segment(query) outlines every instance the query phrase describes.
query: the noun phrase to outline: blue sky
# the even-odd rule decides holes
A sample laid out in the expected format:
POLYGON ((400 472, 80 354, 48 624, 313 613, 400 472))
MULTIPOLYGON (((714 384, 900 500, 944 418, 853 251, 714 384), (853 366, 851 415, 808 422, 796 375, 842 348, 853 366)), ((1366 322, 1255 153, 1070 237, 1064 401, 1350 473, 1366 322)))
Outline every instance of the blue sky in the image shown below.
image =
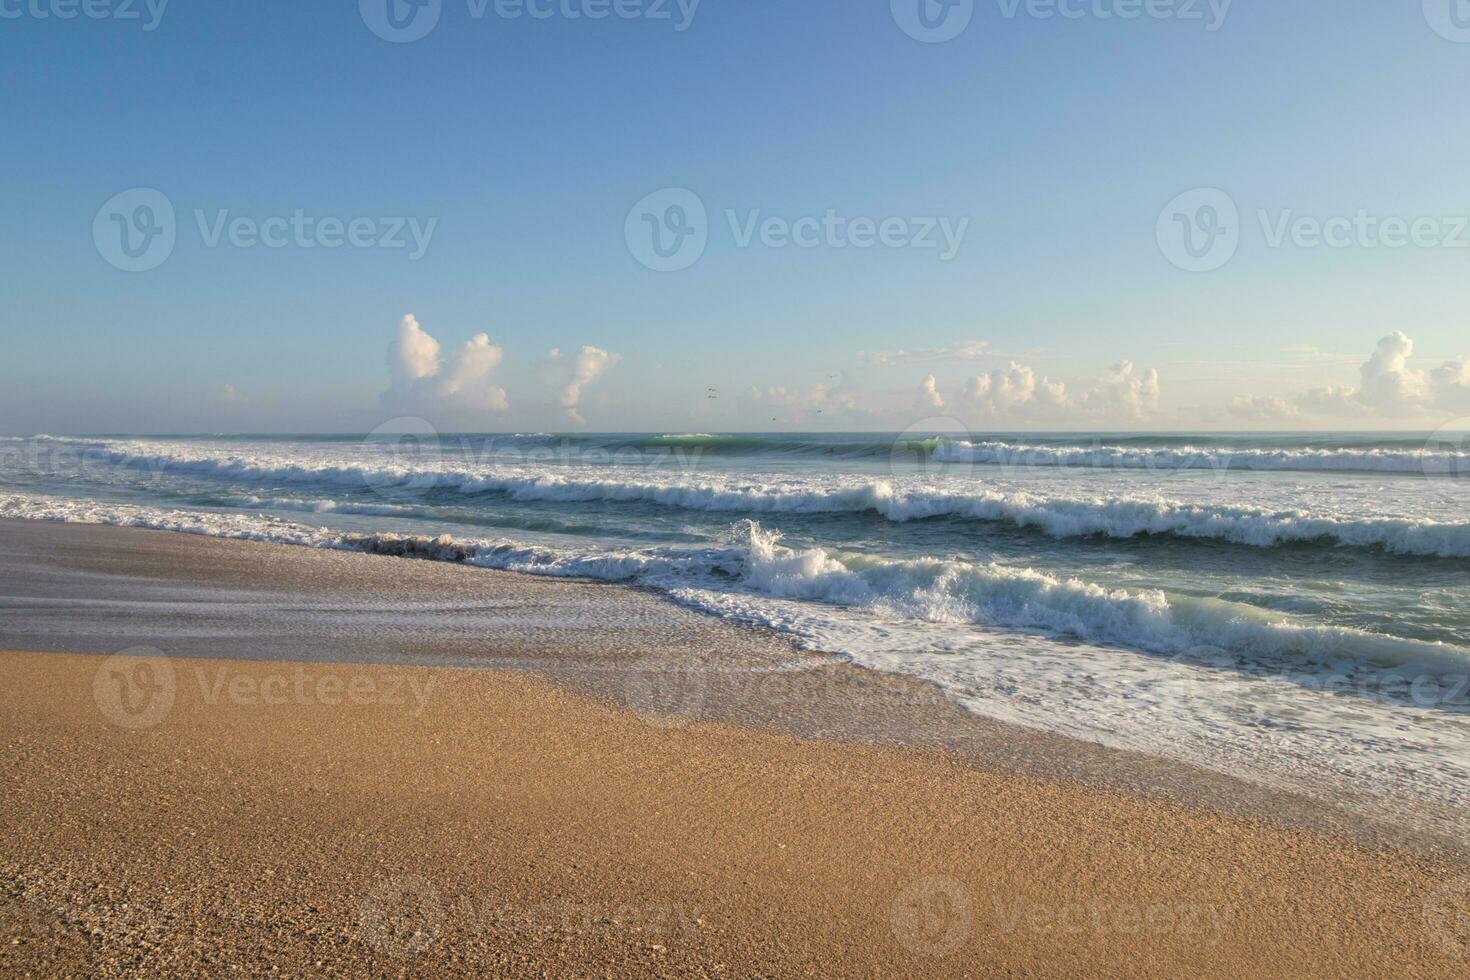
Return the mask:
MULTIPOLYGON (((472 429, 901 428, 926 414, 953 414, 975 428, 1285 428, 1431 426, 1469 413, 1470 241, 1463 95, 1470 87, 1470 42, 1417 4, 1156 0, 1165 16, 1119 19, 1131 0, 1068 0, 1075 17, 1043 16, 1049 5, 976 0, 968 27, 944 43, 920 43, 899 26, 904 0, 821 0, 663 5, 670 17, 566 18, 590 0, 558 0, 544 20, 446 0, 426 37, 396 44, 368 27, 383 3, 166 4, 158 18, 139 0, 138 19, 59 17, 66 0, 0 0, 0 214, 1 326, 0 431, 363 431, 406 411, 472 429), (136 187, 157 190, 174 210, 175 245, 158 266, 132 273, 111 265, 93 230, 103 203, 136 187), (624 231, 634 204, 666 188, 689 189, 705 209, 706 248, 687 269, 647 269, 624 231), (1227 262, 1196 272, 1164 238, 1166 204, 1197 187, 1222 190, 1239 215, 1227 262), (314 221, 368 219, 365 247, 271 247, 207 234, 223 214, 253 227, 300 212, 314 221), (830 213, 838 220, 896 221, 892 247, 779 246, 781 228, 830 213), (1310 226, 1357 215, 1422 222, 1420 244, 1386 248, 1376 231, 1352 230, 1342 248, 1315 243, 1310 226), (407 315, 441 346, 438 359, 388 362, 407 315), (433 226, 425 249, 382 247, 399 218, 433 226), (939 220, 965 229, 954 255, 912 244, 939 220), (741 244, 739 228, 770 218, 773 234, 741 244), (1396 330, 1410 341, 1369 362, 1396 330), (1274 245, 1270 228, 1309 222, 1274 245), (483 332, 472 365, 460 352, 483 332)), ((1197 196, 1185 202, 1185 223, 1203 221, 1197 196)), ((137 199, 124 197, 114 212, 130 221, 137 199)))

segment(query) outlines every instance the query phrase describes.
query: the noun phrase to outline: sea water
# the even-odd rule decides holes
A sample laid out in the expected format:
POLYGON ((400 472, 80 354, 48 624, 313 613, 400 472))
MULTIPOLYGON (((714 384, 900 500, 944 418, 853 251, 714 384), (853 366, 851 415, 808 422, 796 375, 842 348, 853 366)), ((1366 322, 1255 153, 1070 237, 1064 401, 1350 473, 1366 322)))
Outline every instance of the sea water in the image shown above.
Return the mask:
POLYGON ((422 427, 371 436, 0 439, 0 517, 128 524, 261 540, 412 555, 541 575, 590 577, 645 586, 712 615, 782 630, 802 645, 933 680, 974 711, 1013 723, 1172 758, 1321 798, 1354 799, 1379 816, 1404 815, 1455 831, 1470 792, 1470 442, 1421 434, 972 436, 843 434, 441 435, 422 427))

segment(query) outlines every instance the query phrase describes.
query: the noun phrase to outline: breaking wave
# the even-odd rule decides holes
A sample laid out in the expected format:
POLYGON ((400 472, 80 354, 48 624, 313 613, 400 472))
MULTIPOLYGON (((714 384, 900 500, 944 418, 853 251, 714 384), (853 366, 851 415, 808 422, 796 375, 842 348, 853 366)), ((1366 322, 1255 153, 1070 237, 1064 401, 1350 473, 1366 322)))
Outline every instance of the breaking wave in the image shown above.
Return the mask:
MULTIPOLYGON (((891 481, 873 480, 828 486, 776 481, 763 483, 730 479, 684 482, 578 478, 544 470, 508 472, 487 467, 476 470, 384 464, 294 462, 277 457, 189 455, 113 451, 109 456, 118 465, 231 480, 302 484, 421 493, 433 490, 503 494, 516 501, 632 504, 757 516, 767 514, 872 513, 897 523, 939 518, 993 522, 1040 531, 1056 538, 1168 536, 1263 548, 1291 545, 1317 545, 1373 548, 1403 556, 1470 558, 1470 523, 1423 519, 1350 517, 1296 510, 1268 510, 1235 505, 1191 504, 1171 500, 1089 496, 1070 498, 985 490, 969 493, 896 487, 891 481)), ((392 508, 353 510, 357 513, 392 513, 392 508)))
POLYGON ((735 593, 877 611, 913 620, 1038 631, 1095 644, 1112 645, 1163 656, 1227 654, 1321 662, 1357 661, 1379 666, 1425 664, 1440 670, 1470 667, 1470 649, 1309 622, 1240 603, 1171 594, 1158 590, 1111 589, 1075 578, 1063 578, 1025 567, 934 559, 898 560, 818 548, 802 549, 783 546, 780 535, 751 520, 736 523, 726 544, 699 548, 656 547, 633 551, 580 552, 503 540, 480 541, 380 533, 343 533, 257 516, 206 513, 18 495, 0 497, 0 517, 124 525, 461 563, 525 573, 639 583, 660 589, 677 599, 718 611, 719 603, 701 602, 701 593, 735 593))

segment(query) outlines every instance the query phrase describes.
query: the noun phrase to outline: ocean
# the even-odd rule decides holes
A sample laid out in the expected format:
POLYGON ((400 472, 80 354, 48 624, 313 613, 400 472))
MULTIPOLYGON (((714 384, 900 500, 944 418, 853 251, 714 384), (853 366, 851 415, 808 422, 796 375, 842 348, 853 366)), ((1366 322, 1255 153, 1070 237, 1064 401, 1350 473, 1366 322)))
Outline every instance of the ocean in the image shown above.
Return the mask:
POLYGON ((779 630, 805 647, 933 680, 973 711, 1008 722, 1182 761, 1321 799, 1352 799, 1374 815, 1454 823, 1470 791, 1470 441, 1416 433, 1224 435, 1076 434, 839 434, 447 435, 413 424, 373 436, 32 437, 0 439, 0 517, 118 524, 453 561, 537 575, 587 577, 642 586, 708 614, 779 630))

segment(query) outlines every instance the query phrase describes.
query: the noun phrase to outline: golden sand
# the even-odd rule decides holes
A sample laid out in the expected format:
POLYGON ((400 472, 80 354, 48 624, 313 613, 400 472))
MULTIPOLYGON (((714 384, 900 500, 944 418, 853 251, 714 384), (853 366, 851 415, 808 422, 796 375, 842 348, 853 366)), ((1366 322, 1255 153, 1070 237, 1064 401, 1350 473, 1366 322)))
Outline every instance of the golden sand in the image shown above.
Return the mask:
POLYGON ((824 742, 724 724, 669 724, 519 675, 486 670, 171 659, 164 663, 66 654, 0 653, 0 744, 4 745, 4 806, 0 810, 0 970, 7 974, 207 972, 397 974, 812 976, 1464 976, 1470 969, 1470 877, 1432 860, 1113 792, 957 765, 930 751, 824 742))

